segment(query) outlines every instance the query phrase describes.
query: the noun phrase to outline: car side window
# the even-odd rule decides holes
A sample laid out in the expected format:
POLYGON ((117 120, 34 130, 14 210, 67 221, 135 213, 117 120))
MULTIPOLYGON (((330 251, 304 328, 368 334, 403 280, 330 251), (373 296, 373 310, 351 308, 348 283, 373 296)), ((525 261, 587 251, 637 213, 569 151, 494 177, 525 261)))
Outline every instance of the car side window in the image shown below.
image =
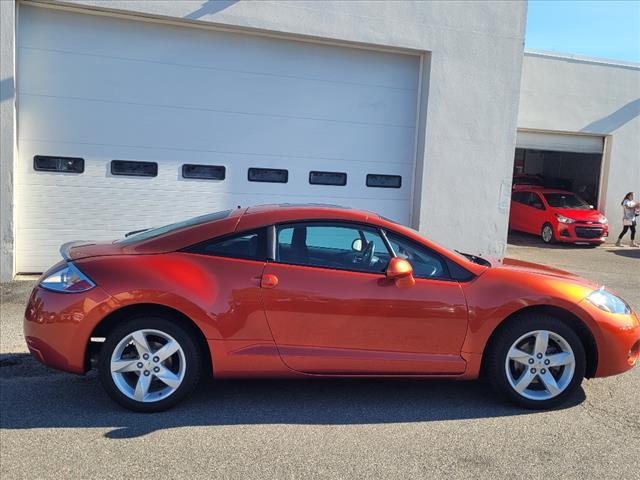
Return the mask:
POLYGON ((405 259, 412 265, 413 273, 416 278, 450 278, 448 270, 444 261, 438 254, 409 240, 387 231, 387 237, 397 257, 405 259))
POLYGON ((512 200, 515 202, 523 204, 527 204, 528 198, 528 193, 526 192, 513 192, 512 196, 512 200))
POLYGON ((375 273, 383 273, 390 257, 389 253, 379 232, 374 228, 363 225, 321 222, 323 223, 301 223, 281 225, 277 229, 277 261, 282 263, 375 273))
POLYGON ((267 241, 266 229, 259 229, 240 233, 213 240, 196 245, 186 250, 190 253, 253 260, 262 261, 266 261, 267 241))
POLYGON ((529 194, 528 205, 534 208, 542 210, 546 210, 545 209, 544 205, 540 197, 537 193, 533 192, 529 192, 529 194))

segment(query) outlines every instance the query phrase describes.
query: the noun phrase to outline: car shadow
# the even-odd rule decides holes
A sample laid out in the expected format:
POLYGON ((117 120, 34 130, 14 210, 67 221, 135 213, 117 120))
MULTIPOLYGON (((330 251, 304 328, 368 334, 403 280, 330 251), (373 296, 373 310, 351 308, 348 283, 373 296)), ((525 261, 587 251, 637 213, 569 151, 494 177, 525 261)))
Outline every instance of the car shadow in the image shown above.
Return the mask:
POLYGON ((599 245, 590 245, 567 243, 556 243, 548 244, 544 243, 540 237, 532 234, 528 234, 520 232, 515 232, 511 231, 508 235, 507 242, 508 245, 529 247, 537 247, 547 249, 574 250, 577 249, 590 249, 597 248, 599 245))
POLYGON ((631 258, 640 259, 640 248, 621 247, 623 248, 619 248, 608 250, 611 253, 624 257, 631 258))
MULTIPOLYGON (((4 429, 55 428, 107 428, 106 438, 115 439, 139 437, 160 430, 190 426, 209 426, 271 424, 336 425, 425 422, 536 414, 535 411, 517 408, 498 397, 484 382, 427 381, 411 380, 266 380, 204 381, 188 399, 169 411, 153 414, 139 414, 122 409, 110 400, 100 386, 95 371, 80 377, 52 370, 40 364, 26 353, 0 356, 0 408, 3 413, 0 419, 0 427, 4 429)), ((584 402, 584 390, 580 390, 559 409, 569 408, 584 402)))

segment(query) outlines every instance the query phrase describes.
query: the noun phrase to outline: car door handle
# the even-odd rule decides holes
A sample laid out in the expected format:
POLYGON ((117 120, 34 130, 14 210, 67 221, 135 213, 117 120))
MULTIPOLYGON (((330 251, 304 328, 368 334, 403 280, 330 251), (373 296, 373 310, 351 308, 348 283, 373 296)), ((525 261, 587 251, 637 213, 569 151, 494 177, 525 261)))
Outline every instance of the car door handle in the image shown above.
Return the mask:
POLYGON ((261 279, 261 283, 260 284, 261 288, 275 288, 278 284, 279 281, 277 276, 273 274, 264 274, 261 279))

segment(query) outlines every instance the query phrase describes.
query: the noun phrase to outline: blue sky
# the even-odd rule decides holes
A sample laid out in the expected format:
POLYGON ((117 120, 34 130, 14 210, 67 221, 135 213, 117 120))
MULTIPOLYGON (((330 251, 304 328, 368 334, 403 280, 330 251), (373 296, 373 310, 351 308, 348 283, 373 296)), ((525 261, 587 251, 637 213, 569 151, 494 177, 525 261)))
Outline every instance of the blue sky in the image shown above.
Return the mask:
POLYGON ((592 1, 530 0, 528 6, 527 29, 525 43, 526 48, 629 61, 640 62, 640 0, 605 1, 597 0, 592 1))

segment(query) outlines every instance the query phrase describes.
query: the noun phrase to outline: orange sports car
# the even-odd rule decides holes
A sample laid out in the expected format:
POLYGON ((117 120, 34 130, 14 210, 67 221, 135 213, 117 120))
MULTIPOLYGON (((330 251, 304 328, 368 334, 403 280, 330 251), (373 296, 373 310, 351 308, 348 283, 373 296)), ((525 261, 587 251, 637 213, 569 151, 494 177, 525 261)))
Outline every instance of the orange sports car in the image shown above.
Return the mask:
POLYGON ((202 374, 218 377, 382 377, 475 379, 482 375, 502 394, 526 408, 547 408, 562 402, 578 388, 583 378, 615 375, 634 367, 640 352, 640 320, 627 303, 612 291, 566 272, 514 260, 493 261, 444 249, 413 231, 370 212, 322 205, 270 205, 223 211, 158 228, 135 232, 112 243, 75 242, 61 247, 63 260, 42 275, 29 300, 23 326, 30 353, 46 365, 81 375, 96 366, 105 391, 119 404, 137 411, 160 411, 177 403, 193 390, 202 374))

